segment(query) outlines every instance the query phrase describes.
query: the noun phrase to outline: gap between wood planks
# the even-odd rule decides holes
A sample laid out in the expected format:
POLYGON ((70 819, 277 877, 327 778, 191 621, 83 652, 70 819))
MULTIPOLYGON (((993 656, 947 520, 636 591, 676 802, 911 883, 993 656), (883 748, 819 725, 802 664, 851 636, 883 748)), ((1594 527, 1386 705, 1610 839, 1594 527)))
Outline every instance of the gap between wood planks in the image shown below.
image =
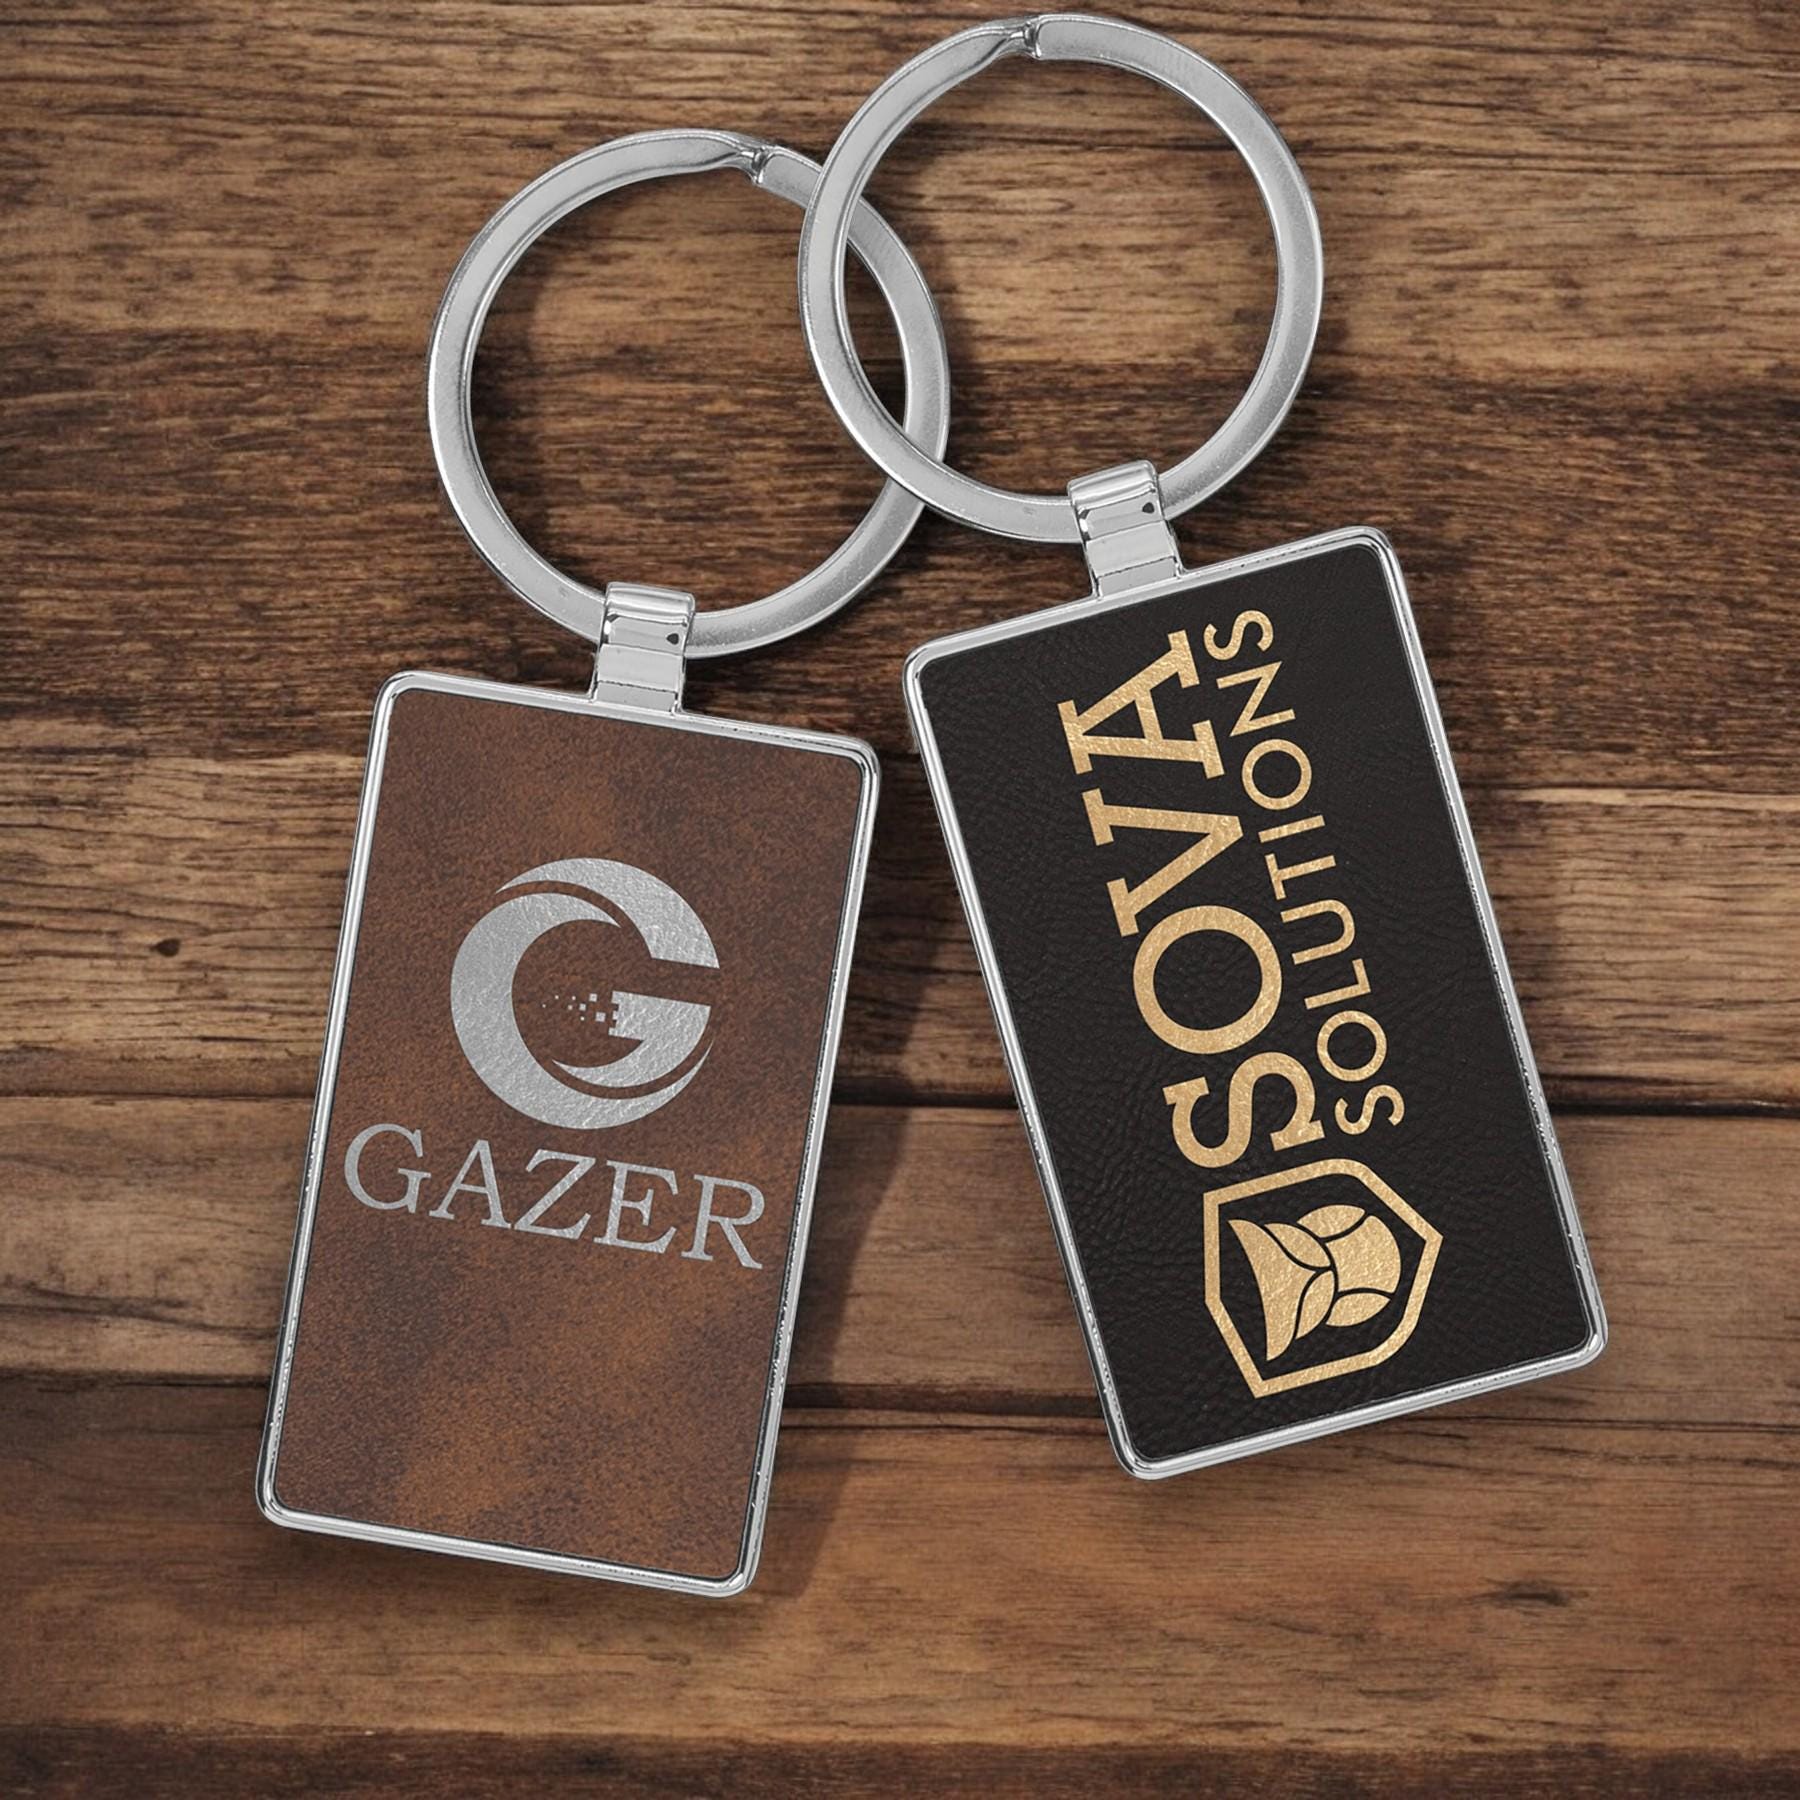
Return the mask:
POLYGON ((37 1726, 0 1730, 0 1780, 43 1800, 187 1800, 211 1786, 268 1800, 311 1800, 321 1792, 399 1800, 499 1800, 578 1787, 583 1795, 729 1794, 736 1800, 792 1800, 796 1794, 885 1791, 973 1800, 1092 1800, 1092 1796, 1234 1800, 1277 1793, 1291 1800, 1338 1800, 1349 1794, 1378 1793, 1388 1800, 1441 1800, 1445 1794, 1508 1793, 1581 1800, 1616 1800, 1617 1795, 1705 1794, 1713 1800, 1759 1800, 1800 1787, 1800 1756, 1624 1750, 1597 1744, 1534 1749, 1242 1751, 1115 1745, 1089 1752, 841 1739, 809 1743, 728 1742, 700 1746, 616 1736, 400 1731, 235 1732, 211 1727, 37 1726))

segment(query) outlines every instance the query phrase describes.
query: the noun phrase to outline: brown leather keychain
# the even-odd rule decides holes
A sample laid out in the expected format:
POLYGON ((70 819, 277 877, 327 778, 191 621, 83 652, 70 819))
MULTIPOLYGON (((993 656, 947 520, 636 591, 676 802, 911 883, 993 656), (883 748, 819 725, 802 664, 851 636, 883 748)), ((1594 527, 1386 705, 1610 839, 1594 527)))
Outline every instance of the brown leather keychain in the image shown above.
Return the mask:
POLYGON ((1302 172, 1270 120, 1224 72, 1166 36, 1102 17, 1051 15, 982 25, 932 46, 866 101, 831 151, 802 237, 801 302, 814 363, 841 421, 882 471, 950 518, 1016 538, 1083 546, 1092 592, 1073 603, 926 644, 907 663, 905 692, 1118 1456, 1137 1475, 1166 1475, 1578 1365, 1602 1348, 1604 1319, 1394 552, 1379 531, 1342 529, 1198 572, 1183 568, 1168 521, 1229 482, 1273 437, 1304 377, 1323 301, 1320 230, 1302 172), (883 152, 933 100, 1000 59, 1105 63, 1154 80, 1207 114, 1248 161, 1274 229, 1279 284, 1269 343, 1248 392, 1215 437, 1165 474, 1140 461, 1075 480, 1062 495, 1008 493, 955 472, 896 427, 870 389, 850 341, 842 272, 850 215, 883 152))
MULTIPOLYGON (((697 715, 681 706, 685 659, 752 648, 803 629, 849 601, 888 562, 922 509, 892 483, 830 560, 779 595, 698 617, 691 595, 642 586, 583 587, 532 551, 499 506, 475 447, 468 392, 480 330, 499 284, 538 235, 586 200, 655 177, 734 169, 795 205, 806 202, 819 171, 790 150, 725 133, 688 130, 622 139, 568 160, 523 191, 483 228, 450 282, 432 338, 427 399, 444 489, 477 547, 513 592, 597 646, 591 690, 562 694, 437 673, 396 676, 377 701, 257 1488, 264 1512, 285 1525, 696 1592, 735 1593, 751 1580, 760 1546, 788 1352, 877 787, 876 758, 860 740, 697 715)), ((945 354, 934 308, 913 260, 871 210, 861 206, 851 236, 893 311, 908 379, 907 427, 941 451, 948 423, 945 354)))

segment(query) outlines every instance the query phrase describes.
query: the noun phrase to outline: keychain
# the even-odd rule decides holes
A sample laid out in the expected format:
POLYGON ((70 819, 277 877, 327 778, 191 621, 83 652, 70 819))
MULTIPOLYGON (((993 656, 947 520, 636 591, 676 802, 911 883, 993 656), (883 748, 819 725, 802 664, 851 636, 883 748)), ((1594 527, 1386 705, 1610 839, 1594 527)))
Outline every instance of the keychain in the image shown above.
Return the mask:
POLYGON ((1052 15, 964 30, 907 63, 862 106, 831 150, 802 234, 800 294, 810 352, 839 419, 882 471, 951 519, 1014 538, 1083 546, 1093 591, 1071 604, 931 642, 908 659, 905 693, 1118 1457, 1135 1475, 1160 1477, 1580 1365, 1603 1347, 1603 1310, 1506 964, 1396 558, 1380 532, 1342 529, 1207 569, 1184 570, 1169 523, 1241 472, 1277 431, 1304 377, 1322 307, 1322 240, 1304 176, 1271 121, 1221 70, 1165 36, 1102 17, 1052 15), (930 103, 1001 58, 1020 56, 1133 70, 1189 101, 1217 124, 1250 166, 1273 226, 1279 277, 1271 335, 1251 386, 1214 439, 1161 476, 1145 461, 1078 478, 1063 495, 1009 493, 956 473, 892 422, 869 386, 851 344, 842 277, 850 216, 881 156, 930 103))
MULTIPOLYGON (((501 509, 475 449, 469 395, 477 342, 496 290, 532 242, 581 203, 649 178, 732 169, 797 206, 810 198, 819 170, 793 151, 718 131, 673 131, 617 140, 562 163, 501 208, 451 277, 432 336, 427 393, 432 439, 446 493, 475 546, 514 593, 598 647, 587 696, 429 673, 396 676, 377 700, 258 1482, 262 1510, 290 1526, 689 1591, 735 1593, 750 1582, 759 1551, 808 1224, 876 795, 877 761, 861 740, 695 715, 681 706, 685 660, 763 646, 812 625, 852 599, 896 552, 922 508, 892 483, 833 557, 780 594, 698 617, 689 594, 616 582, 599 593, 564 576, 529 547, 501 509)), ((894 313, 907 377, 906 428, 942 452, 949 378, 936 311, 913 260, 872 210, 859 205, 847 235, 894 313)))

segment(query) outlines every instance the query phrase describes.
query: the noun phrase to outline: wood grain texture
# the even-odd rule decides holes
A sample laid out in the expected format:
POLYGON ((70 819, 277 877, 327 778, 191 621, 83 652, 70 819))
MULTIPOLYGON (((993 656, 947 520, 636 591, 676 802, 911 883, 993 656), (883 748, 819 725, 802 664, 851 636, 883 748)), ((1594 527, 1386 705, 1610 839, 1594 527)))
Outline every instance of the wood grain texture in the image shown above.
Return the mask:
MULTIPOLYGON (((1147 4, 1135 13, 1221 61, 1273 115, 1307 169, 1327 244, 1326 316, 1305 394, 1258 465, 1179 526, 1196 565, 1352 522, 1384 527, 1399 549, 1614 1325, 1608 1355, 1575 1377, 1151 1488, 1113 1468, 898 697, 901 660, 922 639, 1070 597, 1078 561, 929 519, 856 608, 793 643, 693 672, 695 705, 870 737, 887 772, 761 1580, 726 1608, 277 1533, 253 1514, 250 1474, 371 698, 403 666, 575 687, 585 651, 497 587, 439 499, 421 412, 422 347, 444 278, 481 220, 550 162, 619 132, 696 123, 756 131, 818 155, 879 76, 980 9, 622 0, 28 3, 0 19, 0 557, 0 1526, 0 1786, 25 1794, 674 1792, 1775 1794, 1800 1791, 1794 1211, 1800 1104, 1800 636, 1793 624, 1795 334, 1800 322, 1800 21, 1786 4, 1405 0, 1348 9, 1147 4)), ((953 457, 987 479, 1041 488, 1129 456, 1169 463, 1227 415, 1259 353, 1274 287, 1266 226, 1246 171, 1180 104, 1121 75, 1012 63, 942 102, 882 165, 874 195, 920 257, 942 307, 956 375, 953 457)), ((793 302, 796 213, 721 177, 638 189, 571 219, 530 255, 495 307, 477 377, 477 425, 495 484, 534 542, 578 575, 683 584, 717 605, 778 587, 831 549, 876 490, 812 382, 793 302)), ((860 277, 852 313, 877 386, 897 396, 892 333, 860 277)))
POLYGON ((1442 1413, 1157 1485, 1123 1478, 1093 1421, 1006 1418, 941 1427, 929 1418, 835 1411, 792 1414, 782 1437, 762 1574, 740 1602, 704 1609, 661 1595, 275 1531, 246 1506, 263 1396, 247 1386, 69 1385, 15 1377, 2 1402, 28 1435, 0 1448, 0 1513, 14 1547, 0 1573, 9 1630, 0 1646, 0 1719, 302 1731, 392 1727, 547 1735, 608 1732, 690 1746, 722 1740, 1252 1749, 1537 1747, 1599 1739, 1622 1750, 1792 1757, 1800 1650, 1785 1611, 1766 1602, 1800 1578, 1800 1547, 1789 1527, 1797 1460, 1791 1432, 1567 1424, 1540 1417, 1513 1429, 1442 1413))
MULTIPOLYGON (((0 1213, 0 1373, 259 1383, 266 1377, 293 1225, 292 1197, 308 1115, 299 1101, 67 1098, 0 1101, 0 1191, 64 1196, 61 1203, 0 1213)), ((1043 1413, 1095 1421, 1098 1405, 1018 1119, 999 1109, 837 1106, 830 1122, 790 1377, 792 1403, 954 1414, 1043 1413)), ((1458 1409, 1507 1422, 1783 1430, 1800 1427, 1800 1350, 1788 1318, 1800 1275, 1800 1239, 1790 1229, 1800 1124, 1787 1120, 1573 1116, 1563 1122, 1563 1144, 1610 1315, 1613 1348, 1588 1369, 1458 1409)))
MULTIPOLYGON (((425 667, 569 687, 585 681, 585 648, 502 590, 469 548, 439 497, 422 419, 419 352, 439 283, 433 274, 410 352, 342 347, 320 339, 58 338, 36 343, 0 379, 30 384, 42 445, 0 494, 0 532, 12 555, 15 604, 0 622, 0 652, 31 677, 8 692, 17 727, 52 752, 103 734, 136 747, 235 757, 279 749, 360 752, 376 687, 399 667, 425 667), (94 508, 96 433, 124 499, 94 508)), ((1781 524, 1800 500, 1786 407, 1778 393, 1471 384, 1429 371, 1370 370, 1316 375, 1271 453, 1179 531, 1190 562, 1208 562, 1353 522, 1382 526, 1399 549, 1460 769, 1483 785, 1688 787, 1791 794, 1796 786, 1782 695, 1800 673, 1800 652, 1783 606, 1781 524)), ((493 473, 531 537, 577 574, 691 585, 706 604, 744 600, 782 585, 830 552, 877 490, 842 445, 790 325, 715 363, 676 369, 667 354, 588 356, 575 371, 516 382, 517 421, 490 437, 493 473)), ((928 638, 1070 599, 1084 586, 1072 551, 1010 544, 927 518, 881 582, 845 615, 795 642, 694 671, 691 702, 722 713, 856 732, 890 755, 907 747, 899 684, 905 653, 928 638)), ((961 416, 977 437, 1068 423, 1079 400, 1108 412, 1114 435, 1060 462, 1065 470, 1128 452, 1145 407, 1128 382, 1073 383, 1044 346, 1041 386, 998 410, 972 392, 961 416)), ((993 471, 1044 484, 1050 469, 993 471)))
MULTIPOLYGON (((88 750, 22 754, 0 772, 0 869, 7 882, 15 956, 0 963, 0 1000, 24 1026, 0 1055, 0 1091, 311 1093, 361 777, 361 759, 320 753, 228 760, 115 752, 91 738, 88 750)), ((1472 788, 1467 795, 1536 1053, 1553 1099, 1594 1105, 1793 1106, 1800 1101, 1800 912, 1800 796, 1649 790, 1472 788)), ((888 758, 839 1064, 839 1091, 848 1097, 999 1100, 1009 1092, 971 942, 917 763, 888 758)))
MULTIPOLYGON (((695 120, 771 128, 820 149, 873 75, 962 15, 758 9, 752 35, 695 7, 575 6, 381 12, 134 9, 88 29, 52 8, 18 32, 11 186, 17 252, 0 274, 17 341, 0 380, 32 444, 0 494, 0 533, 20 600, 8 649, 34 668, 11 704, 51 732, 72 719, 185 749, 358 748, 374 686, 399 665, 570 683, 581 679, 581 648, 498 589, 440 503, 420 413, 421 350, 443 279, 480 220, 546 161, 616 131, 695 120)), ((1383 525, 1402 550, 1464 773, 1481 782, 1793 789, 1779 690, 1800 665, 1781 607, 1779 532, 1800 494, 1787 434, 1800 227, 1773 199, 1798 160, 1780 10, 1575 10, 1499 26, 1484 8, 1415 6, 1360 20, 1145 18, 1199 34, 1291 131, 1318 193, 1332 277, 1310 386, 1270 455, 1182 527, 1189 558, 1205 561, 1353 521, 1383 525)), ((958 461, 990 478, 1047 487, 1126 455, 1179 456, 1232 405, 1259 350, 1272 289, 1265 232, 1248 175, 1178 104, 1114 73, 1011 65, 949 99, 884 165, 880 195, 933 276, 956 359, 958 461)), ((538 544, 579 573, 686 584, 715 604, 776 588, 828 551, 875 490, 813 384, 794 318, 793 212, 724 177, 640 189, 566 222, 504 293, 488 336, 481 433, 498 486, 538 544)), ((905 650, 928 636, 1070 597, 1077 561, 928 520, 882 585, 837 626, 697 681, 701 703, 903 743, 897 674, 905 650)), ((864 307, 878 366, 893 359, 864 307)))
MULTIPOLYGON (((29 210, 12 279, 39 320, 141 331, 149 308, 232 329, 335 328, 414 354, 440 278, 493 206, 549 161, 619 132, 703 123, 761 132, 819 155, 877 79, 941 34, 986 15, 941 4, 900 11, 857 0, 830 9, 626 4, 438 5, 426 10, 154 4, 73 12, 47 1, 9 14, 16 179, 29 210), (79 151, 79 190, 57 153, 79 151)), ((1378 12, 1232 11, 1149 4, 1132 16, 1197 43, 1257 95, 1303 158, 1343 289, 1333 325, 1437 361, 1439 336, 1484 371, 1606 367, 1630 381, 1655 368, 1773 373, 1787 365, 1797 223, 1770 204, 1793 160, 1793 24, 1784 7, 1709 0, 1690 6, 1531 8, 1500 17, 1480 0, 1400 0, 1378 12), (1720 271, 1761 249, 1726 290, 1720 271), (1732 315, 1731 336, 1696 328, 1732 315)), ((941 103, 883 167, 878 192, 929 256, 955 314, 986 326, 975 362, 1039 362, 1057 330, 1086 327, 1082 367, 1108 346, 1120 366, 1167 357, 1169 332, 1200 338, 1266 296, 1267 258, 1253 192, 1218 139, 1170 97, 1108 72, 1014 64, 941 103)), ((669 237, 686 188, 651 228, 611 222, 639 293, 667 297, 671 337, 731 344, 780 316, 718 307, 692 286, 705 236, 669 237)))

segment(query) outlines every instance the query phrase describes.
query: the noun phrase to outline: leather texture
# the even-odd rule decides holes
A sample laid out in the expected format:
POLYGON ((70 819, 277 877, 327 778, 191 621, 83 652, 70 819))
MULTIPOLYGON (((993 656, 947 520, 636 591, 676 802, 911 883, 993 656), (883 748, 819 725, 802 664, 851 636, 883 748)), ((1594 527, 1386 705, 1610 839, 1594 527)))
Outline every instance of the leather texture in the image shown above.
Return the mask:
POLYGON ((989 981, 1016 1028, 1025 1086, 1060 1193, 1133 1458, 1160 1464, 1591 1348, 1594 1331, 1558 1201, 1548 1120, 1534 1107, 1450 810, 1451 770, 1436 755, 1402 635, 1403 602, 1372 539, 1338 543, 1140 602, 1073 608, 1006 638, 924 653, 914 719, 943 764, 933 780, 947 832, 963 844, 992 953, 989 981), (1244 1084, 1250 1130, 1239 1154, 1226 1156, 1234 1072, 1244 1084), (1190 849, 1196 860, 1133 915, 1130 896, 1190 849), (1275 1143, 1300 1100, 1291 1067, 1313 1091, 1298 1120, 1306 1140, 1275 1143), (1100 704, 1160 662, 1162 676, 1108 710, 1100 704), (1210 723, 1219 773, 1196 758, 1210 723), (1176 1132, 1181 1117, 1209 1163, 1187 1153, 1176 1132), (1177 747, 1144 755, 1146 728, 1177 747), (1272 1054, 1292 1065, 1239 1070, 1272 1054))
MULTIPOLYGON (((756 1457, 867 771, 849 755, 456 693, 408 688, 392 704, 343 1039, 273 1482, 286 1509, 556 1553, 707 1580, 730 1580, 744 1555, 756 1457), (705 927, 717 967, 657 958, 627 909, 589 894, 600 913, 542 932, 498 981, 536 1066, 579 1088, 566 1069, 600 1069, 632 1048, 608 1029, 620 991, 710 1009, 692 1082, 644 1118, 587 1130, 545 1124, 504 1100, 475 1069, 452 1019, 452 975, 472 928, 516 891, 582 892, 566 874, 509 890, 527 872, 567 859, 606 859, 666 882, 705 927), (756 1187, 765 1209, 738 1232, 752 1268, 715 1224, 693 1255, 703 1176, 756 1187), (390 1131, 366 1142, 356 1170, 371 1207, 349 1186, 345 1160, 359 1133, 384 1122, 418 1133, 419 1148, 390 1131), (585 1158, 594 1164, 528 1232, 522 1215, 585 1158), (504 1230, 489 1213, 477 1140, 488 1146, 504 1230), (403 1207, 407 1168, 429 1172, 413 1209, 403 1207), (623 1162, 626 1204, 612 1230, 611 1196, 623 1162), (468 1184, 434 1217, 461 1172, 468 1184)), ((714 1187, 715 1216, 749 1211, 743 1188, 714 1187)))

